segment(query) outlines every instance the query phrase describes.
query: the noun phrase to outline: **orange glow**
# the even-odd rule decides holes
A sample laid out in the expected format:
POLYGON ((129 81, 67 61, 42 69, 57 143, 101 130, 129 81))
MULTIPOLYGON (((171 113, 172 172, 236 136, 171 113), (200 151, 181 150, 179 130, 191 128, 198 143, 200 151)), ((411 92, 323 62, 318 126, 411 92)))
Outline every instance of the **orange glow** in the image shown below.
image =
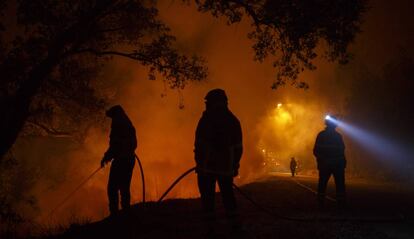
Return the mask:
POLYGON ((310 169, 312 168, 314 161, 311 151, 317 133, 322 127, 320 117, 323 111, 319 106, 305 102, 300 103, 291 103, 285 104, 281 107, 273 108, 268 111, 267 115, 263 116, 257 125, 259 133, 259 140, 257 146, 261 151, 263 164, 266 168, 263 173, 271 171, 284 171, 288 170, 289 160, 293 156, 310 169))
POLYGON ((282 126, 287 124, 292 123, 292 116, 287 110, 280 107, 279 107, 272 113, 274 114, 273 116, 275 123, 282 126))
MULTIPOLYGON (((314 161, 310 149, 317 131, 322 128, 321 113, 326 112, 325 99, 314 93, 306 93, 296 89, 287 87, 274 92, 269 87, 274 79, 274 70, 271 64, 257 64, 252 59, 251 42, 246 36, 250 28, 250 23, 246 22, 231 26, 227 25, 224 19, 218 20, 206 14, 199 13, 194 6, 169 3, 160 7, 162 17, 170 26, 178 41, 178 46, 182 51, 196 53, 207 58, 210 74, 208 80, 202 83, 191 83, 182 92, 185 108, 179 109, 179 97, 178 92, 166 89, 161 76, 155 81, 148 81, 146 68, 128 60, 115 58, 114 64, 106 69, 108 82, 116 82, 114 87, 110 88, 113 93, 113 103, 122 105, 136 128, 138 143, 137 153, 141 159, 145 170, 147 193, 147 200, 157 200, 174 180, 185 171, 194 166, 193 149, 195 129, 204 109, 204 96, 211 88, 223 88, 229 97, 229 109, 239 118, 242 125, 244 141, 244 152, 241 162, 240 177, 235 179, 236 184, 251 182, 262 175, 265 154, 274 154, 277 159, 274 164, 281 168, 287 165, 290 156, 295 155, 300 160, 308 162, 311 168, 314 161)), ((59 174, 58 180, 48 178, 41 181, 34 191, 38 199, 42 215, 46 215, 51 209, 97 167, 107 147, 110 121, 106 118, 105 129, 91 128, 83 145, 51 157, 48 163, 51 173, 59 174)), ((74 215, 94 219, 100 219, 108 215, 108 205, 106 191, 109 167, 105 167, 52 217, 58 221, 67 221, 74 215)), ((166 198, 182 198, 199 197, 195 174, 184 179, 166 198)), ((134 171, 131 188, 132 203, 138 203, 142 200, 140 176, 136 165, 134 171)), ((318 81, 325 84, 334 72, 331 68, 325 67, 324 77, 318 81)), ((318 78, 320 73, 306 73, 306 79, 318 78)))

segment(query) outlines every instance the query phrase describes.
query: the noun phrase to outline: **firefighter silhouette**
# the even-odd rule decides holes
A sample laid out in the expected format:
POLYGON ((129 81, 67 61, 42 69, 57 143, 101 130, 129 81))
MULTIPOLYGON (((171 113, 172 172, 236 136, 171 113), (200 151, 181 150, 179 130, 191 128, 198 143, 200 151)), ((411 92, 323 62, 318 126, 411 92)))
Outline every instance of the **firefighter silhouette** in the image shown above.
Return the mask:
POLYGON ((101 162, 101 167, 110 162, 111 162, 111 165, 109 177, 107 191, 109 202, 109 209, 112 216, 117 214, 119 210, 119 202, 118 195, 120 192, 122 209, 128 209, 130 206, 130 187, 133 169, 135 161, 135 150, 137 146, 136 134, 135 129, 130 120, 120 105, 112 106, 106 113, 106 116, 112 118, 109 146, 108 150, 105 153, 101 162))
POLYGON ((239 121, 228 108, 228 104, 227 97, 224 90, 220 89, 216 89, 209 91, 205 98, 206 109, 198 123, 195 138, 195 157, 198 186, 201 196, 203 209, 209 228, 209 232, 214 231, 215 215, 214 211, 215 205, 215 186, 217 181, 219 187, 228 220, 232 223, 234 230, 241 225, 238 221, 236 202, 232 186, 234 177, 238 175, 239 164, 242 154, 242 133, 239 121))
POLYGON ((295 175, 295 174, 297 167, 297 162, 294 157, 292 157, 290 163, 290 168, 292 177, 296 176, 295 175))
POLYGON ((336 186, 336 198, 339 207, 345 207, 345 171, 346 165, 345 152, 345 146, 341 135, 336 130, 337 125, 335 117, 331 116, 324 120, 325 122, 326 128, 318 134, 316 140, 313 151, 314 155, 317 160, 317 166, 319 171, 318 194, 318 203, 320 207, 324 206, 327 184, 331 175, 334 177, 336 186))

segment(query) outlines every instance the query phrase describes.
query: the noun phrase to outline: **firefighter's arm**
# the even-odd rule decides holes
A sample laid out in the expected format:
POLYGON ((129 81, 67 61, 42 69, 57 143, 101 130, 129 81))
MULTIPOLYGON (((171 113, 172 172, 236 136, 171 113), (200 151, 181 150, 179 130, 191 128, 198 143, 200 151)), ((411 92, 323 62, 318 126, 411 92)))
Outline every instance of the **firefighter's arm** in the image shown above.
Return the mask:
POLYGON ((320 142, 320 134, 318 134, 317 138, 316 138, 313 150, 313 153, 316 158, 317 165, 317 169, 319 170, 320 162, 320 146, 319 148, 320 142))
POLYGON ((240 161, 242 156, 243 150, 242 130, 241 127, 240 122, 237 121, 236 134, 236 143, 234 146, 234 157, 235 155, 234 161, 235 159, 234 165, 234 169, 233 167, 234 173, 233 171, 233 176, 237 176, 240 165, 240 161))
POLYGON ((104 155, 101 161, 101 167, 104 167, 105 165, 106 164, 110 162, 110 160, 111 162, 113 158, 113 154, 110 147, 104 154, 104 155))
POLYGON ((204 160, 205 152, 203 145, 204 143, 204 133, 205 123, 202 117, 198 123, 195 136, 194 151, 194 157, 196 164, 196 166, 199 166, 202 162, 204 160))
POLYGON ((112 129, 111 131, 109 145, 109 146, 106 152, 105 152, 101 161, 101 167, 103 167, 112 160, 115 154, 117 142, 116 136, 113 131, 112 129))
POLYGON ((345 169, 347 165, 347 161, 345 155, 345 145, 342 137, 340 134, 340 145, 342 152, 342 153, 344 157, 344 167, 345 169))
POLYGON ((317 138, 316 138, 313 150, 313 153, 316 158, 318 158, 322 155, 319 154, 321 154, 320 149, 321 151, 320 147, 321 141, 320 143, 321 139, 320 134, 318 134, 317 138))
POLYGON ((242 143, 235 145, 234 149, 235 155, 235 161, 233 167, 233 177, 238 176, 238 172, 240 165, 240 161, 242 154, 243 150, 242 143))

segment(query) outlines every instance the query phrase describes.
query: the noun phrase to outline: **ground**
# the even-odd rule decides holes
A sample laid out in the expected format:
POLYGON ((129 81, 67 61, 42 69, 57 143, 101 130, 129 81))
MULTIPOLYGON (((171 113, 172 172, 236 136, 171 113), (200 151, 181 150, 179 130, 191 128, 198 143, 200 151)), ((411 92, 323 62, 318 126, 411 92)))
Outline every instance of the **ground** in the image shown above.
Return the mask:
MULTIPOLYGON (((315 195, 313 191, 316 187, 317 181, 315 177, 298 176, 293 178, 285 174, 275 174, 241 187, 244 193, 259 205, 254 205, 242 195, 236 192, 244 233, 236 235, 232 234, 225 219, 220 197, 217 195, 217 214, 219 218, 216 229, 217 233, 216 238, 253 238, 257 239, 274 238, 316 238, 320 239, 337 238, 349 239, 354 238, 380 239, 393 238, 401 239, 414 238, 414 221, 412 217, 414 213, 414 190, 394 184, 375 183, 358 180, 348 180, 347 184, 349 207, 345 210, 337 210, 335 201, 328 201, 326 208, 322 211, 317 208, 315 195)), ((162 204, 151 203, 134 205, 133 210, 127 215, 122 215, 115 219, 107 219, 86 225, 72 225, 64 234, 52 237, 56 238, 205 238, 205 228, 200 211, 200 199, 165 200, 162 204)), ((334 186, 331 182, 327 193, 334 199, 334 186)))

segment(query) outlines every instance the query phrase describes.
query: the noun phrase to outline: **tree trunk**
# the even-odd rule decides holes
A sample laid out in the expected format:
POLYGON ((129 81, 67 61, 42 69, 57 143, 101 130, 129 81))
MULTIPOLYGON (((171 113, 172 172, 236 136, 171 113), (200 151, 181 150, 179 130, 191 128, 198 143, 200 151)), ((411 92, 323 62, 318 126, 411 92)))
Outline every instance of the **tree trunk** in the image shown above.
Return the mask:
POLYGON ((0 118, 0 160, 2 160, 5 154, 8 152, 15 142, 26 121, 29 116, 31 103, 34 96, 35 96, 43 82, 51 72, 56 65, 63 59, 64 45, 78 40, 78 44, 84 40, 81 36, 86 33, 93 22, 104 12, 118 2, 116 1, 107 0, 97 1, 97 4, 91 12, 79 20, 79 22, 70 27, 53 41, 48 51, 48 56, 41 62, 28 74, 28 78, 22 84, 15 96, 12 97, 6 101, 4 106, 0 108, 3 114, 0 118))
POLYGON ((4 106, 1 107, 2 113, 0 128, 0 159, 1 161, 7 152, 8 152, 15 142, 26 121, 29 116, 30 105, 34 96, 36 95, 42 83, 47 77, 55 66, 59 63, 59 49, 50 53, 47 58, 35 67, 29 74, 27 79, 18 90, 15 96, 11 97, 4 102, 4 106))

